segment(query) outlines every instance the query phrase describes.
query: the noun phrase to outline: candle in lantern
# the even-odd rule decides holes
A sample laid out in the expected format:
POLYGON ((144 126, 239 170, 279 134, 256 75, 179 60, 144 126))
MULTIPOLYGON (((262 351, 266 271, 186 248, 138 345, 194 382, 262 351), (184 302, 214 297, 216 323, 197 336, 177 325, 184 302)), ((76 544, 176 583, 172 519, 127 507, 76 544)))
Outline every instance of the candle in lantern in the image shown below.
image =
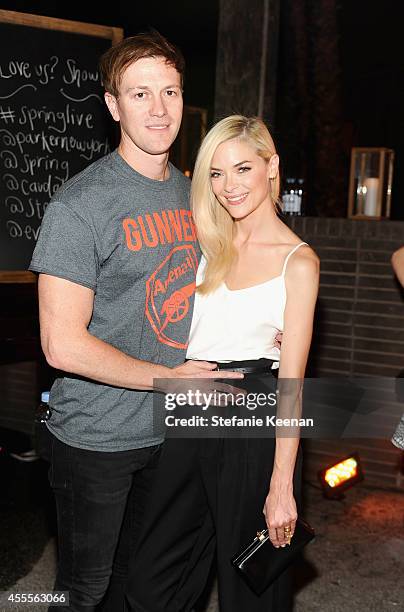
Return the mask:
POLYGON ((368 216, 377 216, 377 206, 379 183, 379 179, 374 177, 366 178, 364 182, 365 199, 364 214, 368 216))

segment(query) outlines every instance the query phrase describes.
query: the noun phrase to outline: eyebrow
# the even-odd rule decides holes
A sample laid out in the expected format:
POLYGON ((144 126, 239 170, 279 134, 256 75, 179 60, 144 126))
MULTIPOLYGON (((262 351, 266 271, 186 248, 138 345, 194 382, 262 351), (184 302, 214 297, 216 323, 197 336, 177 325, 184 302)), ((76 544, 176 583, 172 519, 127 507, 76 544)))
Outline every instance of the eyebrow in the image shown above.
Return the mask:
MULTIPOLYGON (((125 91, 129 92, 135 89, 151 90, 150 89, 150 87, 146 85, 138 85, 136 86, 130 87, 125 91)), ((163 87, 162 89, 166 89, 179 88, 180 90, 181 86, 178 84, 171 84, 163 87)))
MULTIPOLYGON (((233 165, 235 166, 232 167, 237 167, 242 165, 246 163, 250 163, 252 162, 248 160, 244 160, 244 161, 239 162, 233 165)), ((219 168, 211 167, 211 170, 222 170, 219 168)))

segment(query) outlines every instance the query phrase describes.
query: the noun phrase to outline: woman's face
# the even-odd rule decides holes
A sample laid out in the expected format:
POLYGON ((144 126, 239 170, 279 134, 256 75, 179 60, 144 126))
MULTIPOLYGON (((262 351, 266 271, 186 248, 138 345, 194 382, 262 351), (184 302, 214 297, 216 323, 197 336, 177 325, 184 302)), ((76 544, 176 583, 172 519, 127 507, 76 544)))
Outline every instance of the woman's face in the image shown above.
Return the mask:
POLYGON ((220 203, 234 219, 240 219, 249 215, 263 205, 272 205, 270 194, 270 177, 275 177, 278 171, 279 158, 274 154, 268 162, 261 158, 247 142, 237 138, 220 143, 213 156, 211 166, 211 183, 214 194, 220 203))

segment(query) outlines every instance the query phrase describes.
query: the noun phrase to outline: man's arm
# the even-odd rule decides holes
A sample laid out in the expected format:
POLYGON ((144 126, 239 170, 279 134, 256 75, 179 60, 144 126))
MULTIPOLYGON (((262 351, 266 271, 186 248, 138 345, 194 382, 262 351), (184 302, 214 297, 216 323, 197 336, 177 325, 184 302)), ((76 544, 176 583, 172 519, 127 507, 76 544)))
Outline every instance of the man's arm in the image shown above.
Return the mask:
POLYGON ((395 273, 401 285, 404 287, 404 246, 399 249, 393 253, 391 260, 392 265, 395 273))
POLYGON ((153 390, 153 378, 161 378, 237 378, 236 373, 212 372, 215 365, 205 362, 188 362, 172 368, 136 359, 89 333, 88 327, 93 311, 94 291, 78 284, 50 275, 40 274, 38 283, 41 338, 42 348, 48 363, 54 368, 79 375, 105 384, 122 388, 145 390, 153 390))

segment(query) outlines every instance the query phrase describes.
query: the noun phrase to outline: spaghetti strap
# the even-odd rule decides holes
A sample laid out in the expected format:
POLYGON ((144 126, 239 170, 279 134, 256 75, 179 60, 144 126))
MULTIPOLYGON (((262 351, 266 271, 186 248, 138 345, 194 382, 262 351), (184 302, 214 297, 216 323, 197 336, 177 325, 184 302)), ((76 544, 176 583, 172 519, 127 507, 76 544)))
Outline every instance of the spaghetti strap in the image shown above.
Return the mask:
POLYGON ((292 249, 288 254, 285 259, 281 275, 283 277, 285 273, 288 261, 291 256, 297 249, 303 245, 307 245, 307 243, 305 242, 301 242, 292 249))

